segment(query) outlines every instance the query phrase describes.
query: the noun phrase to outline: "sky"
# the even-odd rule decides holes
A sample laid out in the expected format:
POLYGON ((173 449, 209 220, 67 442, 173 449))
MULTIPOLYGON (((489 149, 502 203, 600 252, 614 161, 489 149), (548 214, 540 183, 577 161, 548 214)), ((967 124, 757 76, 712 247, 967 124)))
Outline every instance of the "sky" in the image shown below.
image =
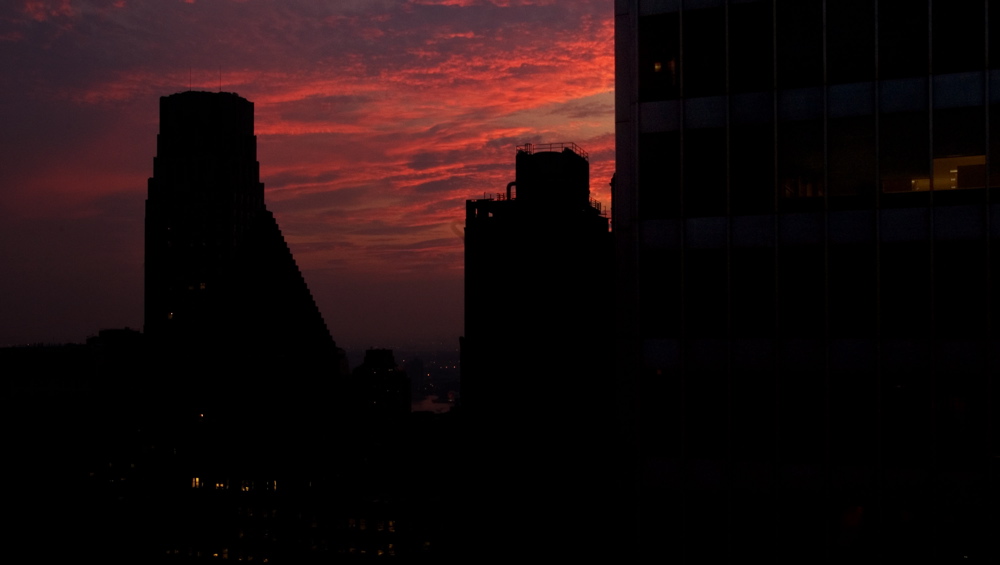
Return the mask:
POLYGON ((590 154, 592 196, 610 208, 609 182, 614 169, 613 112, 613 0, 9 0, 0 4, 0 329, 0 345, 79 342, 103 328, 142 327, 144 200, 154 158, 160 96, 190 89, 235 92, 254 103, 260 168, 267 207, 273 212, 336 342, 349 349, 374 347, 456 349, 462 331, 464 202, 503 190, 514 177, 515 146, 527 143, 575 142, 590 154))

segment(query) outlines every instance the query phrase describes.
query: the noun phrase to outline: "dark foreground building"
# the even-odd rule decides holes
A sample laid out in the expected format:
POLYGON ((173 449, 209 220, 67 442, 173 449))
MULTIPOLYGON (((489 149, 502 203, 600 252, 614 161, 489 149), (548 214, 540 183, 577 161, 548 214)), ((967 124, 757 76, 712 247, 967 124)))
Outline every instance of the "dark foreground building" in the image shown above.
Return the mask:
POLYGON ((616 96, 617 184, 613 193, 618 272, 620 376, 635 457, 633 544, 642 557, 672 557, 688 563, 760 558, 772 562, 996 561, 998 454, 997 412, 1000 190, 1000 32, 1000 6, 981 1, 888 2, 871 0, 661 1, 618 0, 616 4, 616 96))

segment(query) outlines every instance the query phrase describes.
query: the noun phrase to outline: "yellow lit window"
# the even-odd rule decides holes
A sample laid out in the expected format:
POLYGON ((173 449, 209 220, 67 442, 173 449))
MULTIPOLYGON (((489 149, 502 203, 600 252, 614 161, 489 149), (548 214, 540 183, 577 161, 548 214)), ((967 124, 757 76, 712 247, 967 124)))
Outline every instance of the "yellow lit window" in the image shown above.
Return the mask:
POLYGON ((986 173, 985 155, 963 156, 933 159, 934 190, 949 190, 969 188, 980 188, 984 186, 986 173))

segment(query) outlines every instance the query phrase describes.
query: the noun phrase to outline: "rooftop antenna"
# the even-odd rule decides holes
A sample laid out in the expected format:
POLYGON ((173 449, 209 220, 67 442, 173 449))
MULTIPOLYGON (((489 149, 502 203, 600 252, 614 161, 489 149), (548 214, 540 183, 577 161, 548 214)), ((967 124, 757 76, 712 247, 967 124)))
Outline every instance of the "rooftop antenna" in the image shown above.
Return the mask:
POLYGON ((219 91, 221 94, 222 90, 222 82, 221 63, 219 66, 219 91))

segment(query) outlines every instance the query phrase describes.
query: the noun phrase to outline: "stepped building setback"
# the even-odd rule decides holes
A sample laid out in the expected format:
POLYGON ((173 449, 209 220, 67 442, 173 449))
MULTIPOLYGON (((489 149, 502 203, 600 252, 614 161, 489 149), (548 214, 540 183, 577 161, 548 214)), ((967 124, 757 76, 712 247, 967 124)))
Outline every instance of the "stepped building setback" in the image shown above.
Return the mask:
POLYGON ((195 353, 229 370, 234 363, 248 367, 308 371, 323 364, 336 371, 337 349, 276 222, 264 202, 264 185, 259 181, 253 103, 235 94, 187 91, 160 98, 160 123, 153 177, 149 179, 146 209, 145 293, 145 332, 152 343, 184 354, 195 353), (211 351, 223 354, 201 354, 211 351))

